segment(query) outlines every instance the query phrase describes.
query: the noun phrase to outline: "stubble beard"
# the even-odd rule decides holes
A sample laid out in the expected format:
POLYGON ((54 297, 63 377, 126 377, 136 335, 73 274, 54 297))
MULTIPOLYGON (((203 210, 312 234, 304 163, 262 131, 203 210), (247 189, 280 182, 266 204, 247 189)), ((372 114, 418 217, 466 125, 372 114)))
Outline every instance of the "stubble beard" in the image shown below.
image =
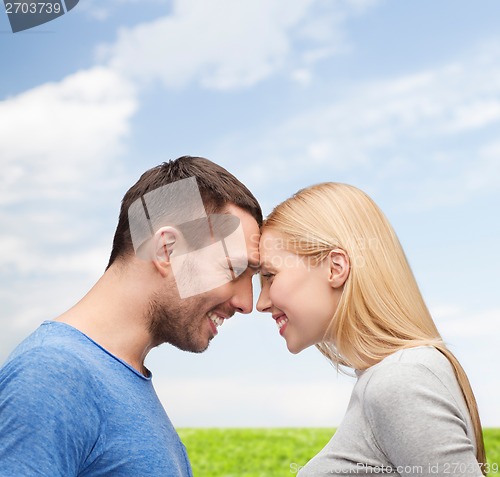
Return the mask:
POLYGON ((201 315, 203 308, 207 306, 206 300, 199 297, 194 297, 186 299, 181 299, 177 296, 172 296, 163 298, 156 294, 151 297, 147 314, 148 329, 154 346, 158 346, 164 343, 168 343, 176 347, 181 350, 196 353, 201 353, 208 348, 209 342, 202 333, 202 329, 204 325, 205 315, 201 315))

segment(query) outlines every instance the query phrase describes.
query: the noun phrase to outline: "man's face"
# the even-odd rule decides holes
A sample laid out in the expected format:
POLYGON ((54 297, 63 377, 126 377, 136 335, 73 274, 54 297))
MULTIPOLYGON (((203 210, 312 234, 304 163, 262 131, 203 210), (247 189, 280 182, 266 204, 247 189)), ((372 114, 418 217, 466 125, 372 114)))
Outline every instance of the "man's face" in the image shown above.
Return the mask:
MULTIPOLYGON (((246 249, 238 252, 233 251, 233 256, 229 256, 230 263, 237 267, 239 263, 245 263, 248 259, 248 266, 245 271, 235 278, 227 283, 204 293, 182 299, 179 295, 173 274, 166 281, 165 286, 161 292, 156 292, 150 300, 149 319, 149 329, 155 346, 167 342, 182 350, 194 352, 202 352, 208 347, 209 343, 218 333, 217 328, 223 324, 224 320, 230 318, 235 312, 251 313, 253 305, 252 276, 258 271, 259 263, 259 240, 260 236, 258 224, 250 214, 233 205, 228 205, 223 212, 237 216, 240 221, 245 239, 246 249)), ((207 261, 199 260, 186 264, 185 279, 194 281, 198 280, 200 274, 213 273, 209 268, 217 266, 207 261)), ((219 269, 213 272, 220 273, 219 269)))

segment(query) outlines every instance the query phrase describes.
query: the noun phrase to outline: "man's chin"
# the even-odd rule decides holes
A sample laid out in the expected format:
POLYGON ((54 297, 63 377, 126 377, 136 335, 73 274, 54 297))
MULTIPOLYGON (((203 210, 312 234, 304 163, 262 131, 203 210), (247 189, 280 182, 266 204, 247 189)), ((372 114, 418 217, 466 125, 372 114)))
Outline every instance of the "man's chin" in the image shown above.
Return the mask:
POLYGON ((194 344, 194 343, 178 345, 174 343, 174 346, 182 351, 190 352, 193 353, 198 354, 202 353, 208 349, 209 345, 209 341, 205 343, 194 344))

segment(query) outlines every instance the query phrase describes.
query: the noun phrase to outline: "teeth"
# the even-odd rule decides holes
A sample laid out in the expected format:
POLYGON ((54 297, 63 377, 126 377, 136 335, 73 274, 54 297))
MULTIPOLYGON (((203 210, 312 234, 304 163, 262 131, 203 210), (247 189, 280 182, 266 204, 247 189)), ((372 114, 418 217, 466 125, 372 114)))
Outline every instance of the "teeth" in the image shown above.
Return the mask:
POLYGON ((216 327, 220 327, 223 324, 224 320, 214 313, 210 312, 207 315, 215 325, 216 327))
POLYGON ((279 329, 281 329, 284 324, 288 322, 288 319, 284 317, 280 317, 276 322, 279 329))

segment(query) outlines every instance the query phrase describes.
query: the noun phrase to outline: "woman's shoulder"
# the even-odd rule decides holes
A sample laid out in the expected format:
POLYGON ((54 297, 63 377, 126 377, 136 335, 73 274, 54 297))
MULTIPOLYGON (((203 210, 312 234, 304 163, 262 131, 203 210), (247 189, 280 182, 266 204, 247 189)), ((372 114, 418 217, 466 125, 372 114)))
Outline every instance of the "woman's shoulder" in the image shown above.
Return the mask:
POLYGON ((412 369, 422 367, 439 373, 444 372, 446 373, 452 370, 451 364, 445 356, 437 349, 433 346, 420 346, 416 347, 401 349, 388 356, 378 363, 358 374, 361 378, 366 379, 374 375, 379 375, 390 374, 394 372, 411 372, 412 369))
POLYGON ((451 363, 440 351, 431 346, 418 347, 400 350, 388 356, 383 360, 365 371, 360 375, 358 383, 364 395, 365 399, 386 401, 395 396, 402 396, 422 394, 423 390, 449 393, 454 394, 459 391, 451 363))
POLYGON ((360 404, 373 432, 380 437, 385 433, 391 436, 402 435, 412 429, 422 433, 428 428, 440 429, 444 432, 449 432, 451 423, 458 424, 462 430, 466 428, 468 434, 473 435, 469 413, 451 363, 440 351, 433 347, 420 347, 410 349, 400 350, 364 372, 360 377, 357 384, 359 387, 357 391, 360 404))

